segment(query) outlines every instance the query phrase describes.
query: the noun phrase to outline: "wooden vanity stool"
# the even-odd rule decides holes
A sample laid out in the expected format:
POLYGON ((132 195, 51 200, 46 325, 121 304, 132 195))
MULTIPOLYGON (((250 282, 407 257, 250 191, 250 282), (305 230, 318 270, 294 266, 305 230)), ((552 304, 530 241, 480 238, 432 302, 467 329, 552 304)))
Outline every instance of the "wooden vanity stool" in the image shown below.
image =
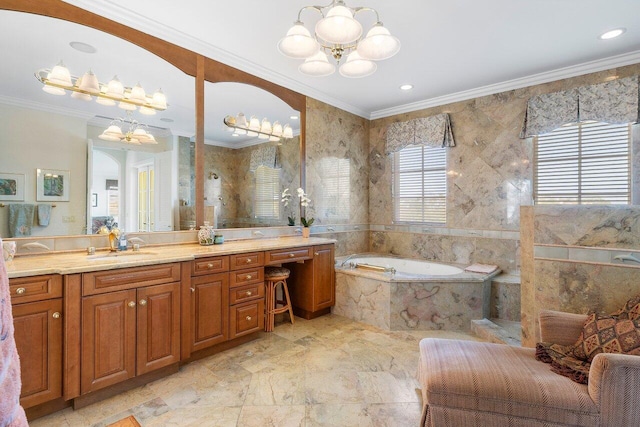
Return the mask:
POLYGON ((265 267, 265 274, 266 295, 265 308, 266 314, 265 329, 266 333, 274 330, 274 320, 275 314, 280 314, 288 311, 292 325, 294 322, 294 316, 290 299, 286 280, 290 274, 290 270, 283 267, 265 267), (278 300, 276 296, 276 291, 279 284, 282 288, 283 296, 284 300, 278 300))

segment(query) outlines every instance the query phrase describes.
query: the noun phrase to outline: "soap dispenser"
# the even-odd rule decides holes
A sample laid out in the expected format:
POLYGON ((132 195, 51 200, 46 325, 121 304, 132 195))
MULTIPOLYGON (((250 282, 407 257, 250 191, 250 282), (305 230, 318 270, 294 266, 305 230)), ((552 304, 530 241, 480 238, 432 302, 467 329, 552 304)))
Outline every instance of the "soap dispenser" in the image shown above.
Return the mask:
POLYGON ((126 251, 127 249, 127 241, 125 233, 121 233, 121 235, 119 241, 118 250, 122 251, 126 251))

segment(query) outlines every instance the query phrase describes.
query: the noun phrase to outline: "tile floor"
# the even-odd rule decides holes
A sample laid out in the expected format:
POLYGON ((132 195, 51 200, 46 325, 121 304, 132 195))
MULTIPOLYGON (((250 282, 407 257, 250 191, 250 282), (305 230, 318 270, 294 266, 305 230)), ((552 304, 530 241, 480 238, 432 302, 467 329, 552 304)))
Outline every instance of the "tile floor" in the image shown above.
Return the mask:
POLYGON ((418 360, 418 340, 428 336, 447 338, 477 339, 468 334, 447 331, 413 332, 387 332, 334 314, 308 321, 296 317, 296 324, 280 323, 271 334, 264 333, 259 339, 222 353, 183 366, 178 373, 87 407, 74 411, 70 408, 32 422, 31 427, 52 426, 104 426, 133 414, 142 426, 309 426, 418 426, 421 412, 421 397, 415 377, 418 360))

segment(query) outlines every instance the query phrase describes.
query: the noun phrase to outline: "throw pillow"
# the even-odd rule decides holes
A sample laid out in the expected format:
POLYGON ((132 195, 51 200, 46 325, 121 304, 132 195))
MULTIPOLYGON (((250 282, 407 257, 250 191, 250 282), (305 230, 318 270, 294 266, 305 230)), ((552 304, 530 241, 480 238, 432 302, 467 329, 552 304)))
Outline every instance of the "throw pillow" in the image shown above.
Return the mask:
POLYGON ((573 356, 578 359, 589 362, 591 362, 596 355, 602 353, 621 353, 635 355, 640 355, 640 331, 634 322, 628 318, 628 313, 624 312, 619 316, 601 315, 594 313, 590 314, 584 324, 582 333, 573 348, 573 356))
POLYGON ((546 363, 550 363, 552 372, 568 377, 574 381, 583 384, 587 384, 590 366, 590 362, 578 359, 573 354, 573 346, 563 346, 558 344, 546 343, 537 343, 536 348, 536 359, 546 363))

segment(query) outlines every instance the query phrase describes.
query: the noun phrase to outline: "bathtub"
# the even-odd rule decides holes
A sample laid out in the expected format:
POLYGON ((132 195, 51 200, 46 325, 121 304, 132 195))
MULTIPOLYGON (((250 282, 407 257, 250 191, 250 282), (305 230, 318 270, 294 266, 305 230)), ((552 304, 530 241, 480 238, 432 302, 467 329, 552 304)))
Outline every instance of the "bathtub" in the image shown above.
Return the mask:
POLYGON ((471 320, 489 317, 489 309, 491 286, 491 278, 499 273, 483 274, 466 272, 458 266, 378 254, 355 254, 348 257, 338 258, 335 266, 336 280, 336 302, 332 311, 337 314, 387 330, 439 330, 470 331, 471 320))

